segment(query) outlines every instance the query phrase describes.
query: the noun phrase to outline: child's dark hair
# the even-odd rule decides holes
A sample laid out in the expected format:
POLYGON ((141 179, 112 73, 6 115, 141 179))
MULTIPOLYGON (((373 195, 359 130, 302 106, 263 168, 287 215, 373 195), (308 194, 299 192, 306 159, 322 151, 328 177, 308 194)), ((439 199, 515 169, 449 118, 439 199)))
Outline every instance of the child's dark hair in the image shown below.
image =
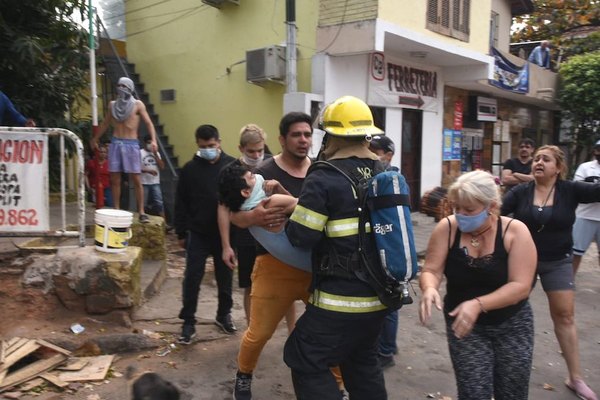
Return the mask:
POLYGON ((219 199, 220 203, 228 207, 232 211, 238 211, 245 200, 241 193, 242 190, 248 188, 244 175, 250 170, 248 168, 238 163, 235 162, 224 168, 220 173, 218 189, 219 193, 219 199))
POLYGON ((133 400, 180 400, 180 392, 172 383, 164 379, 156 373, 145 373, 134 382, 133 387, 133 400))

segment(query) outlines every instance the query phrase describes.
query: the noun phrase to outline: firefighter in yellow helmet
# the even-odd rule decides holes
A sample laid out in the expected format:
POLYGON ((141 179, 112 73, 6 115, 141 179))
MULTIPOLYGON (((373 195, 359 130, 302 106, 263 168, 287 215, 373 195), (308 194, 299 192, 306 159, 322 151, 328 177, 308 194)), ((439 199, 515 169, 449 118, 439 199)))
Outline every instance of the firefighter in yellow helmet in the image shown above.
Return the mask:
MULTIPOLYGON (((387 400, 383 374, 377 358, 377 339, 388 310, 380 301, 375 291, 355 274, 358 256, 358 202, 350 182, 342 177, 338 171, 328 168, 312 168, 307 175, 297 205, 285 230, 293 246, 313 249, 311 295, 304 314, 300 318, 285 345, 284 360, 291 369, 296 397, 301 400, 340 400, 340 391, 328 367, 339 365, 351 400, 387 400)), ((373 174, 378 162, 377 156, 369 150, 370 137, 384 133, 374 125, 371 111, 363 101, 351 96, 343 96, 329 105, 323 115, 322 128, 326 132, 319 159, 328 161, 349 174, 368 178, 373 174)))

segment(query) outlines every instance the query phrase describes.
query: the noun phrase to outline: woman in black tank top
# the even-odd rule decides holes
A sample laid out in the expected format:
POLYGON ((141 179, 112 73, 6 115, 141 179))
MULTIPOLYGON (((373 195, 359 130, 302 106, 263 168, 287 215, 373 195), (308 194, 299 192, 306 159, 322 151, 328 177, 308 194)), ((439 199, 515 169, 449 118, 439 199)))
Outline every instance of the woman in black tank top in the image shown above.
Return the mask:
POLYGON ((475 171, 463 175, 450 187, 448 197, 454 207, 454 214, 437 225, 430 238, 425 263, 420 278, 422 294, 419 313, 423 325, 430 320, 432 307, 442 310, 442 301, 438 290, 443 276, 447 279, 446 295, 443 307, 450 353, 455 373, 459 400, 472 399, 527 400, 533 348, 533 316, 527 299, 533 282, 536 263, 535 246, 528 230, 522 222, 498 215, 501 199, 494 178, 487 172, 475 171))

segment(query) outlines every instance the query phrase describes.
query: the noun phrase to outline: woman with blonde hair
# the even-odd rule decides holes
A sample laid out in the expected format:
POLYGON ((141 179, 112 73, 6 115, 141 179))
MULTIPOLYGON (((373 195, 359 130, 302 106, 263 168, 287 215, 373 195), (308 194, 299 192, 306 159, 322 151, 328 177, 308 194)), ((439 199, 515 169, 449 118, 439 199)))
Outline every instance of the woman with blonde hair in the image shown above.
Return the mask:
POLYGON ((537 270, 543 288, 548 298, 551 317, 553 321, 555 333, 567 365, 569 376, 565 382, 566 386, 583 400, 598 400, 597 396, 583 380, 580 366, 578 340, 574 317, 575 288, 572 264, 572 227, 575 221, 575 211, 579 203, 600 202, 600 184, 595 184, 565 180, 567 169, 564 153, 557 146, 547 145, 541 147, 535 152, 532 165, 533 181, 519 185, 506 194, 501 211, 503 215, 512 213, 516 219, 523 221, 531 233, 536 246, 538 259, 537 270))
POLYGON ((448 196, 455 213, 439 222, 431 236, 419 282, 422 293, 419 311, 421 323, 425 324, 429 321, 433 307, 443 310, 439 289, 444 274, 447 281, 446 295, 443 304, 449 350, 455 374, 459 400, 478 400, 494 398, 498 400, 527 400, 533 349, 533 315, 528 300, 534 277, 536 261, 534 243, 525 225, 519 221, 497 215, 501 203, 499 190, 492 175, 483 171, 473 171, 460 176, 449 189, 448 196))

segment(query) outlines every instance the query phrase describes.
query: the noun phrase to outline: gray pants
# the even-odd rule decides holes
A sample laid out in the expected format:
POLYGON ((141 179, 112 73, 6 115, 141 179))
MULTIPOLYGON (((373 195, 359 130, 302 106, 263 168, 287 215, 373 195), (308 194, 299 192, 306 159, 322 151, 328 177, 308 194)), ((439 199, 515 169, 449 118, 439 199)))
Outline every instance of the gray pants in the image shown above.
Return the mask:
POLYGON ((498 325, 476 325, 471 333, 462 339, 457 339, 452 331, 451 326, 452 321, 448 318, 446 320, 448 344, 455 374, 458 392, 458 400, 489 400, 494 396, 495 400, 528 400, 529 381, 531 371, 534 337, 533 314, 528 301, 515 315, 498 325))

